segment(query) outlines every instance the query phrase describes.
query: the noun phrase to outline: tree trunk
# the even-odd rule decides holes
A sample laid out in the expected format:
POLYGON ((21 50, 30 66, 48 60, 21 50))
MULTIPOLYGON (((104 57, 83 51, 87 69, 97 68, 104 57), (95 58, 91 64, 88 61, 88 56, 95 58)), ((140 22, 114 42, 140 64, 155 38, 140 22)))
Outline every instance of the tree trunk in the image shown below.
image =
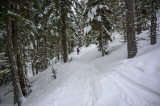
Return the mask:
POLYGON ((66 15, 65 8, 64 8, 66 4, 66 0, 63 0, 62 3, 62 8, 61 6, 62 11, 61 9, 62 15, 61 13, 62 23, 62 27, 61 31, 62 35, 62 39, 63 51, 63 59, 64 63, 66 63, 68 59, 67 46, 67 42, 66 29, 66 15))
MULTIPOLYGON (((17 71, 16 61, 13 48, 12 35, 12 31, 11 18, 12 17, 8 16, 6 22, 6 29, 8 37, 7 39, 8 43, 8 52, 10 65, 11 69, 11 73, 13 85, 14 92, 15 96, 16 102, 18 105, 19 106, 21 106, 21 95, 22 97, 21 91, 18 85, 17 76, 16 70, 17 71)), ((9 0, 7 0, 8 8, 9 11, 10 9, 10 5, 11 1, 9 0)))
POLYGON ((39 63, 37 62, 35 63, 36 69, 36 74, 38 74, 39 70, 39 63))
POLYGON ((82 47, 82 33, 81 35, 82 31, 82 27, 81 29, 82 25, 79 26, 80 30, 78 32, 78 46, 81 47, 82 47))
POLYGON ((24 74, 23 68, 21 62, 20 58, 20 54, 17 53, 17 61, 18 73, 20 84, 21 90, 24 97, 27 97, 28 95, 27 88, 26 90, 26 85, 27 85, 25 80, 26 78, 24 74))
POLYGON ((68 54, 72 53, 71 52, 71 41, 68 41, 68 54))
POLYGON ((35 75, 35 71, 34 68, 35 70, 34 66, 34 62, 30 63, 32 64, 32 71, 33 77, 35 75))
POLYGON ((26 88, 28 84, 27 83, 26 81, 27 79, 25 75, 23 70, 23 66, 21 62, 22 60, 21 59, 20 52, 21 50, 19 48, 18 37, 17 28, 18 30, 17 23, 16 22, 12 22, 12 37, 13 35, 12 39, 13 41, 11 42, 14 42, 14 46, 13 49, 14 47, 14 52, 16 55, 17 63, 19 80, 22 93, 25 98, 28 94, 27 89, 28 88, 26 88))
POLYGON ((48 50, 47 47, 47 35, 45 39, 44 37, 44 47, 45 51, 44 56, 45 54, 44 58, 45 56, 44 61, 44 69, 47 69, 48 64, 47 55, 48 50))
POLYGON ((56 49, 56 54, 58 62, 60 59, 60 49, 59 40, 57 40, 57 45, 58 45, 56 49))
POLYGON ((102 53, 102 56, 104 56, 104 50, 103 41, 102 28, 102 22, 100 22, 100 35, 99 33, 100 38, 99 43, 100 45, 100 49, 102 53))
POLYGON ((126 20, 127 34, 127 44, 128 54, 128 58, 132 58, 136 55, 137 51, 137 47, 135 35, 134 24, 134 11, 133 4, 133 0, 125 0, 125 3, 127 11, 126 16, 126 20))
POLYGON ((151 5, 151 45, 156 44, 156 21, 157 21, 155 8, 156 2, 155 0, 152 0, 151 5))
MULTIPOLYGON (((15 62, 17 62, 18 74, 19 81, 22 93, 24 97, 27 97, 30 91, 31 91, 28 85, 29 85, 29 82, 27 82, 28 80, 25 74, 25 70, 24 72, 22 61, 23 61, 21 58, 21 56, 22 52, 21 54, 22 49, 20 47, 19 39, 20 37, 18 33, 18 25, 16 21, 12 21, 12 39, 14 51, 17 61, 15 62)), ((15 1, 15 5, 16 5, 14 9, 15 12, 19 12, 17 10, 17 1, 15 1)))

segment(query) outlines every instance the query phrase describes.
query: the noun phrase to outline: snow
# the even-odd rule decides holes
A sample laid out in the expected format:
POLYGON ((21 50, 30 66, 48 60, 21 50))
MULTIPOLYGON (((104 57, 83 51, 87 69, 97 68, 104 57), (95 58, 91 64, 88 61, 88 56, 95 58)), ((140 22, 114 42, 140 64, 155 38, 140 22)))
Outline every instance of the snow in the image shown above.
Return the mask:
POLYGON ((43 14, 39 14, 39 17, 43 17, 43 14))
POLYGON ((91 11, 92 14, 95 15, 97 14, 96 9, 97 11, 97 6, 96 6, 92 8, 91 11))
MULTIPOLYGON (((76 51, 69 55, 69 58, 72 58, 73 60, 67 63, 59 62, 55 64, 55 59, 52 60, 50 65, 48 69, 44 71, 33 77, 29 77, 29 79, 33 85, 31 94, 27 98, 23 98, 23 102, 22 106, 160 106, 160 67, 159 63, 160 57, 160 40, 158 35, 157 44, 153 45, 150 45, 149 31, 144 31, 139 35, 137 35, 137 40, 138 52, 136 56, 131 59, 127 59, 127 43, 120 42, 121 38, 118 33, 113 33, 114 37, 115 37, 114 41, 109 43, 108 49, 110 53, 102 58, 100 51, 99 53, 96 45, 90 45, 88 48, 84 47, 80 48, 80 53, 81 54, 77 55, 76 51), (52 67, 57 70, 57 78, 55 79, 52 78, 52 67)), ((12 93, 7 96, 2 95, 8 91, 3 85, 0 89, 0 97, 1 101, 0 106, 12 106, 12 93)), ((92 27, 87 27, 85 32, 87 33, 92 27)), ((160 31, 157 32, 160 33, 160 31)))
POLYGON ((88 13, 88 18, 87 20, 89 23, 90 19, 91 21, 95 18, 93 17, 97 14, 96 10, 97 12, 97 6, 93 7, 88 13))
MULTIPOLYGON (((147 38, 148 31, 144 31, 142 34, 138 35, 139 39, 143 36, 145 40, 138 40, 138 44, 139 48, 136 57, 131 59, 127 59, 127 45, 120 42, 119 43, 120 37, 117 33, 113 33, 115 40, 109 44, 108 50, 109 48, 110 53, 104 57, 102 57, 100 52, 98 52, 96 45, 90 45, 88 48, 84 47, 80 48, 80 53, 81 54, 77 55, 76 50, 68 57, 74 59, 67 63, 59 62, 55 64, 55 59, 52 60, 50 65, 48 69, 33 77, 29 77, 33 85, 31 94, 27 98, 23 98, 23 102, 22 106, 160 106, 160 69, 159 63, 160 57, 160 45, 159 38, 156 45, 149 45, 147 38), (52 67, 57 70, 57 79, 52 79, 52 67)), ((11 93, 10 96, 7 96, 1 100, 3 106, 8 103, 10 104, 13 103, 11 99, 11 93), (9 100, 11 102, 6 102, 9 100)), ((0 93, 3 94, 4 92, 1 91, 0 93)))
POLYGON ((91 22, 94 18, 94 14, 91 13, 91 11, 88 12, 88 17, 87 21, 88 23, 91 19, 91 22))
POLYGON ((20 16, 14 12, 8 10, 8 12, 7 10, 8 14, 15 15, 16 16, 20 16))
POLYGON ((38 24, 37 28, 40 29, 42 28, 42 25, 40 24, 38 24))
MULTIPOLYGON (((99 8, 100 9, 104 8, 109 9, 107 5, 105 5, 99 4, 101 5, 97 5, 92 8, 91 9, 88 13, 88 15, 87 22, 92 21, 93 21, 93 20, 97 13, 97 9, 99 8)), ((96 17, 97 20, 100 21, 101 21, 101 16, 96 17)))
POLYGON ((107 9, 108 11, 109 9, 110 8, 106 5, 103 5, 101 4, 97 6, 101 9, 103 8, 103 7, 107 9))
POLYGON ((13 96, 12 92, 9 93, 10 90, 11 92, 11 84, 10 86, 6 85, 2 85, 1 87, 0 85, 0 106, 13 106, 13 96), (7 93, 8 93, 8 94, 7 95, 7 93))
POLYGON ((67 15, 69 19, 71 17, 69 13, 67 15))
POLYGON ((101 21, 101 16, 98 16, 97 19, 97 21, 101 21))
POLYGON ((93 28, 90 26, 88 26, 84 28, 84 35, 85 35, 93 28))
POLYGON ((83 0, 85 5, 86 4, 88 3, 88 0, 83 0))
POLYGON ((127 50, 126 44, 118 43, 109 47, 110 54, 104 57, 102 57, 100 52, 97 51, 96 45, 91 45, 87 48, 84 47, 80 48, 80 55, 77 55, 76 52, 72 53, 69 57, 74 59, 70 62, 66 63, 59 62, 55 65, 53 59, 52 64, 47 70, 32 78, 30 80, 34 85, 32 89, 34 91, 28 96, 27 101, 23 103, 23 106, 160 106, 160 73, 159 69, 160 69, 159 63, 160 55, 160 42, 153 46, 146 45, 147 40, 142 40, 138 42, 145 45, 140 48, 142 52, 139 52, 135 58, 131 59, 127 59, 127 50), (52 79, 52 66, 57 70, 57 79, 52 79))

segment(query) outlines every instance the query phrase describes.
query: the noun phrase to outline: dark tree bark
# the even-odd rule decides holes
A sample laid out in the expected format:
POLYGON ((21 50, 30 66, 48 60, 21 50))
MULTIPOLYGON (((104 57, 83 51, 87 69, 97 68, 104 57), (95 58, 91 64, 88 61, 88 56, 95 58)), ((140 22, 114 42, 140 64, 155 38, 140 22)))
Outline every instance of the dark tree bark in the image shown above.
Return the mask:
POLYGON ((35 74, 34 62, 32 62, 32 71, 33 77, 35 74))
POLYGON ((66 63, 68 59, 67 46, 67 42, 66 29, 66 15, 65 8, 64 8, 66 4, 66 0, 62 0, 61 10, 62 8, 61 13, 62 11, 61 15, 62 23, 61 35, 62 33, 62 38, 63 52, 63 59, 64 63, 66 63))
POLYGON ((100 34, 99 33, 100 38, 99 42, 100 46, 100 49, 102 53, 102 56, 104 56, 104 50, 103 41, 102 28, 102 22, 100 22, 100 30, 99 28, 100 34))
POLYGON ((36 72, 37 75, 39 71, 39 63, 37 61, 35 64, 36 72))
MULTIPOLYGON (((22 94, 20 88, 18 84, 17 75, 16 71, 17 71, 16 61, 14 53, 12 38, 12 31, 11 18, 12 17, 8 16, 6 22, 6 28, 8 39, 7 37, 8 45, 8 52, 10 65, 12 78, 14 93, 14 97, 15 95, 16 103, 19 105, 17 106, 21 106, 21 98, 22 94)), ((12 2, 9 0, 7 0, 8 8, 8 10, 11 10, 10 6, 12 5, 10 3, 12 2)))
POLYGON ((57 51, 57 56, 58 62, 60 59, 60 54, 59 50, 60 52, 59 48, 57 51))
POLYGON ((44 41, 45 45, 44 44, 45 48, 45 60, 44 58, 45 62, 45 68, 46 70, 48 65, 47 54, 48 51, 47 46, 47 38, 45 38, 45 43, 44 41))
POLYGON ((60 59, 60 46, 59 42, 60 40, 58 38, 57 42, 58 46, 57 44, 56 51, 56 55, 58 62, 60 59))
POLYGON ((28 95, 27 88, 26 90, 27 85, 25 79, 26 81, 26 78, 24 74, 23 68, 21 63, 20 54, 17 53, 17 61, 18 73, 20 85, 22 93, 24 97, 27 97, 28 95))
POLYGON ((26 81, 27 79, 25 75, 23 70, 23 66, 21 62, 21 57, 20 52, 21 50, 19 48, 18 37, 17 28, 18 30, 17 23, 12 21, 12 40, 14 41, 11 41, 15 43, 13 45, 15 55, 16 57, 17 66, 18 70, 18 74, 19 78, 18 76, 19 79, 21 90, 24 97, 26 97, 28 94, 27 89, 27 85, 28 85, 26 81))
MULTIPOLYGON (((29 94, 31 90, 30 89, 30 85, 27 78, 25 74, 24 67, 24 65, 22 63, 23 59, 22 61, 21 55, 22 51, 21 53, 22 49, 20 48, 21 44, 19 42, 21 36, 19 36, 18 31, 18 23, 16 21, 12 21, 12 39, 14 51, 15 56, 16 60, 16 62, 18 70, 18 76, 21 90, 24 97, 27 97, 29 94)), ((16 11, 14 12, 19 13, 17 9, 17 0, 15 0, 15 7, 13 11, 16 11)))
POLYGON ((156 6, 156 2, 157 1, 153 0, 151 2, 151 36, 150 34, 151 38, 151 45, 156 44, 156 24, 157 18, 156 17, 156 13, 155 6, 156 8, 155 4, 156 6))
POLYGON ((125 3, 127 11, 126 16, 126 20, 127 34, 127 44, 128 54, 128 58, 132 58, 136 55, 137 51, 137 47, 135 35, 134 22, 134 13, 133 4, 133 0, 125 0, 125 3))

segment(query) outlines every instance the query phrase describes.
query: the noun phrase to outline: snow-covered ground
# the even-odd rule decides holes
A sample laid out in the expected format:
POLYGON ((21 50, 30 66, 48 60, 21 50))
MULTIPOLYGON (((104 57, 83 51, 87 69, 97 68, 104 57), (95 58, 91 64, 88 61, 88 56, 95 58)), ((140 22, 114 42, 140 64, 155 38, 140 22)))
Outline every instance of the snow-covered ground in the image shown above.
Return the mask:
MULTIPOLYGON (((51 64, 48 69, 44 71, 33 77, 30 77, 30 81, 33 83, 32 92, 27 98, 23 98, 23 102, 22 106, 160 106, 160 40, 158 35, 158 40, 156 45, 150 45, 150 38, 148 37, 149 33, 148 31, 144 31, 143 33, 137 36, 140 40, 137 42, 138 48, 138 52, 135 58, 127 59, 127 45, 116 41, 120 40, 115 40, 110 44, 109 49, 110 53, 106 56, 102 57, 100 52, 98 52, 96 45, 91 45, 87 48, 83 47, 80 50, 80 55, 77 55, 76 52, 69 55, 69 58, 73 60, 67 63, 59 62, 55 64, 55 60, 51 61, 51 64), (55 79, 52 78, 52 67, 57 70, 57 78, 55 79)), ((6 103, 12 103, 10 98, 8 96, 4 99, 1 99, 0 106, 10 106, 6 103), (5 99, 8 99, 9 102, 5 99)), ((2 94, 1 90, 0 94, 2 94)), ((3 89, 3 87, 0 88, 3 89)))
MULTIPOLYGON (((100 52, 98 52, 96 45, 91 45, 87 48, 81 48, 80 55, 77 55, 76 52, 72 53, 69 57, 73 60, 67 63, 59 62, 55 64, 55 60, 51 61, 51 64, 47 70, 33 77, 30 77, 30 81, 33 83, 32 92, 27 98, 28 99, 23 99, 23 106, 160 106, 160 62, 159 64, 160 56, 160 44, 159 39, 156 45, 150 45, 149 39, 143 35, 147 35, 148 31, 144 31, 139 37, 144 36, 142 37, 147 39, 138 41, 138 53, 135 58, 131 59, 127 59, 127 49, 126 44, 116 43, 118 41, 111 43, 109 48, 110 54, 102 57, 100 52), (55 79, 52 78, 52 67, 57 70, 57 78, 55 79)), ((13 102, 10 97, 6 97, 8 100, 1 99, 2 104, 1 102, 0 106, 9 106, 9 104, 13 102), (11 102, 6 102, 9 100, 11 102)))
MULTIPOLYGON (((30 79, 33 84, 34 85, 32 89, 33 91, 23 103, 23 106, 160 106, 160 67, 159 63, 160 57, 160 42, 158 41, 156 45, 152 46, 150 45, 148 39, 144 40, 139 40, 138 45, 139 51, 136 57, 132 59, 127 59, 127 50, 126 44, 120 44, 115 46, 112 44, 109 49, 110 50, 110 54, 104 57, 102 57, 100 52, 97 51, 97 47, 95 45, 91 45, 87 48, 81 48, 80 56, 76 54, 76 52, 73 53, 68 57, 74 59, 68 63, 64 63, 60 62, 56 64, 52 60, 52 64, 47 70, 34 77, 30 79), (57 79, 52 79, 52 66, 57 70, 57 79)), ((148 33, 146 30, 142 35, 139 35, 139 37, 148 33)))
MULTIPOLYGON (((87 48, 82 48, 79 56, 75 52, 70 55, 73 59, 70 63, 60 63, 54 64, 53 60, 53 66, 57 71, 57 79, 52 79, 52 65, 45 71, 34 77, 30 79, 33 84, 33 91, 24 102, 22 106, 160 106, 160 67, 159 63, 160 57, 160 41, 156 45, 152 46, 148 46, 140 47, 140 51, 135 58, 131 59, 126 59, 127 55, 126 44, 122 44, 117 46, 113 46, 109 48, 111 53, 103 58, 99 52, 98 53, 96 46, 92 45, 87 48)), ((146 42, 145 40, 140 42, 146 42)))

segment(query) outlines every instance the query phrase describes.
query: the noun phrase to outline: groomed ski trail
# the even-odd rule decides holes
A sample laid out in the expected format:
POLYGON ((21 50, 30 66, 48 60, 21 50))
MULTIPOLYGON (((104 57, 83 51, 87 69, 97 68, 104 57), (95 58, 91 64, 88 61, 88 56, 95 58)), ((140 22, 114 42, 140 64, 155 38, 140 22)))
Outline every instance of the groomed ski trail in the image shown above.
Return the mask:
MULTIPOLYGON (((126 53, 122 56, 118 55, 117 57, 115 50, 121 53, 125 53, 126 44, 122 46, 114 48, 112 53, 105 57, 106 58, 104 61, 100 54, 97 50, 96 46, 92 45, 86 52, 83 48, 78 56, 75 51, 72 56, 73 60, 71 62, 64 64, 57 63, 53 68, 57 69, 57 79, 53 80, 52 78, 48 78, 47 81, 44 78, 42 74, 39 79, 34 78, 31 80, 36 82, 40 81, 45 80, 46 86, 42 88, 42 85, 37 85, 40 83, 37 83, 36 91, 37 88, 37 92, 43 89, 43 93, 36 96, 34 100, 28 99, 24 104, 24 106, 160 106, 160 95, 155 93, 153 89, 152 91, 148 88, 147 90, 140 86, 139 87, 137 81, 135 85, 130 78, 126 78, 117 68, 126 61, 121 61, 126 58, 126 53)), ((45 72, 43 74, 47 74, 46 77, 51 77, 51 67, 45 72)), ((34 96, 35 91, 32 92, 34 96)))

